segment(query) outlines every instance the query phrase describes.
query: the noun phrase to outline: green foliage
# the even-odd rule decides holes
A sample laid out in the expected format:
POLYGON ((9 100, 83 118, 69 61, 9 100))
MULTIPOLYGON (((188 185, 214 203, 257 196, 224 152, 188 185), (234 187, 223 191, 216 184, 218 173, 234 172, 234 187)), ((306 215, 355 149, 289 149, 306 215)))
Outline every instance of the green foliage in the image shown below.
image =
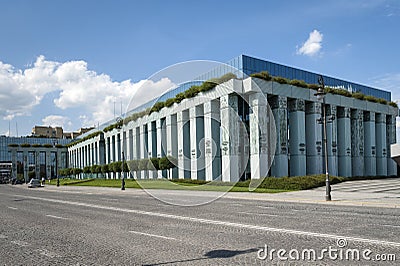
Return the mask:
POLYGON ((163 157, 159 159, 159 169, 161 170, 165 170, 173 168, 177 166, 177 159, 171 156, 167 156, 169 157, 163 157))
POLYGON ((149 160, 150 159, 147 158, 139 160, 138 166, 138 170, 149 170, 147 169, 149 160))
POLYGON ((27 147, 31 147, 31 144, 27 143, 24 143, 19 146, 25 148, 27 147))
POLYGON ((165 107, 165 102, 156 102, 151 108, 149 114, 153 113, 154 112, 158 112, 163 108, 165 107))
POLYGON ((291 85, 304 88, 308 88, 308 84, 306 83, 302 80, 298 80, 294 79, 296 80, 292 80, 288 83, 291 85))
POLYGON ((381 104, 388 104, 388 101, 384 99, 380 98, 377 98, 377 102, 381 104))
POLYGON ((281 84, 288 84, 289 82, 289 80, 285 78, 281 77, 274 77, 273 76, 272 81, 277 82, 281 84))
POLYGON ((55 147, 58 148, 64 148, 65 146, 61 144, 56 144, 55 147))
POLYGON ((352 92, 352 97, 360 100, 364 100, 365 99, 365 95, 359 92, 354 92, 353 94, 352 92))
MULTIPOLYGON (((97 131, 97 132, 92 133, 83 138, 79 139, 78 139, 75 141, 71 142, 66 145, 66 147, 70 147, 79 143, 85 141, 89 139, 91 139, 101 134, 102 133, 101 131, 97 131)), ((59 144, 56 145, 57 148, 57 145, 61 145, 59 144)))
POLYGON ((105 174, 111 172, 110 168, 108 164, 104 164, 106 165, 102 165, 101 168, 101 172, 105 174))
POLYGON ((32 147, 42 147, 42 145, 40 144, 32 144, 32 147))
POLYGON ((85 166, 83 169, 83 173, 87 174, 90 173, 91 173, 91 167, 89 166, 85 166))
POLYGON ((398 108, 398 104, 395 102, 392 101, 388 103, 389 105, 393 107, 398 108))
POLYGON ((51 144, 43 144, 43 147, 47 148, 51 148, 54 146, 51 144))
POLYGON ((81 174, 83 171, 82 169, 78 168, 73 168, 72 170, 72 174, 77 175, 81 174))
POLYGON ((166 100, 165 103, 165 107, 170 107, 175 103, 175 99, 174 98, 170 98, 166 100))
POLYGON ((266 71, 262 71, 260 72, 251 74, 250 76, 256 78, 262 79, 267 81, 271 81, 272 80, 272 76, 266 71))
POLYGON ((138 171, 139 169, 139 160, 132 160, 127 162, 127 166, 130 171, 138 171))
POLYGON ((308 84, 308 88, 314 90, 318 90, 319 86, 320 85, 314 84, 308 84))
POLYGON ((185 94, 183 93, 179 93, 174 97, 176 98, 174 98, 176 103, 180 103, 184 98, 185 100, 185 94))
POLYGON ((99 165, 92 165, 91 168, 91 173, 96 174, 101 173, 102 171, 101 166, 99 165))
POLYGON ((112 171, 110 172, 117 173, 121 172, 122 168, 121 167, 122 163, 119 161, 115 162, 109 164, 109 169, 112 171))
POLYGON ((378 98, 374 97, 375 96, 366 95, 365 97, 364 95, 365 100, 372 102, 376 102, 374 103, 378 102, 378 98))
POLYGON ((159 158, 153 157, 148 160, 147 166, 147 170, 159 170, 159 158))
POLYGON ((19 147, 19 145, 17 144, 10 144, 7 146, 12 147, 19 147))

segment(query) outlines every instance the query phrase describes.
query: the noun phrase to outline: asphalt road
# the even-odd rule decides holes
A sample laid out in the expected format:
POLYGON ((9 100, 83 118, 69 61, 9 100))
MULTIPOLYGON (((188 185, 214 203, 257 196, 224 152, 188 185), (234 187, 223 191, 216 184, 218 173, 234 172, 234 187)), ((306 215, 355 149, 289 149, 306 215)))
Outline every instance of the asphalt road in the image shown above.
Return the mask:
MULTIPOLYGON (((27 189, 22 186, 0 185, 0 265, 273 265, 398 265, 400 260, 400 209, 282 202, 224 198, 196 207, 187 207, 165 204, 138 190, 98 189, 57 191, 46 189, 27 189)), ((194 192, 185 195, 179 191, 168 191, 170 197, 182 197, 182 201, 206 195, 194 192)))

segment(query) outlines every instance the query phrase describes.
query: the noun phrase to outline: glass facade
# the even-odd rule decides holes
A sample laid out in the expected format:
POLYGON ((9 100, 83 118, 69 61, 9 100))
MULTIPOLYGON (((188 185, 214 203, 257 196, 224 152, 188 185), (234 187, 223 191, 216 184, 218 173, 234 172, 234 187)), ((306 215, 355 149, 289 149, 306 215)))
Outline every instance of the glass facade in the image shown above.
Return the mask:
POLYGON ((71 139, 62 139, 42 138, 20 137, 14 137, 0 136, 0 161, 11 161, 11 154, 9 151, 9 144, 18 144, 18 145, 26 143, 33 145, 34 144, 49 144, 53 145, 55 141, 58 144, 65 145, 71 142, 71 139))
MULTIPOLYGON (((193 81, 182 84, 157 98, 150 101, 126 113, 126 116, 138 112, 142 111, 149 107, 153 106, 157 101, 164 101, 175 96, 177 94, 186 90, 194 85, 199 85, 204 81, 214 78, 218 78, 228 73, 233 73, 240 79, 246 78, 251 74, 263 71, 268 71, 273 76, 278 76, 290 79, 302 80, 310 84, 318 84, 318 78, 321 74, 311 72, 283 65, 245 55, 241 55, 234 58, 226 63, 219 66, 200 76, 193 81)), ((391 93, 387 91, 382 90, 351 82, 323 75, 322 74, 326 86, 344 89, 353 92, 358 92, 391 101, 391 93)), ((105 123, 100 126, 101 130, 111 124, 115 123, 115 119, 105 123)), ((79 138, 86 136, 100 129, 94 129, 82 135, 79 138)))

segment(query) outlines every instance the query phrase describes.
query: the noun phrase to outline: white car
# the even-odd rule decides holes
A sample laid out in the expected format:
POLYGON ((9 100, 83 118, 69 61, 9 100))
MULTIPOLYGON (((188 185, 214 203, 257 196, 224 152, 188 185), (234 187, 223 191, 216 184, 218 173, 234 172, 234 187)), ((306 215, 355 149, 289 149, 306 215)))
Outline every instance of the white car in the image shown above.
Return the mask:
POLYGON ((28 184, 28 188, 42 187, 40 186, 42 186, 41 183, 39 179, 31 179, 29 183, 28 184))

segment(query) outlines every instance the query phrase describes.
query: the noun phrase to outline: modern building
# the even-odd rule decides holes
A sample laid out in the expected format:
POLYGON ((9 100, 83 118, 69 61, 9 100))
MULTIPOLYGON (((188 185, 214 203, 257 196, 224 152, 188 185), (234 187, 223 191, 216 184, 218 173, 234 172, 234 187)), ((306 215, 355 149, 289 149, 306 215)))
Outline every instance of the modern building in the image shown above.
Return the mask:
MULTIPOLYGON (((391 159, 390 145, 396 143, 396 124, 397 107, 387 104, 391 99, 390 92, 322 75, 325 85, 339 90, 333 90, 325 96, 325 106, 315 95, 315 86, 305 86, 301 81, 289 82, 283 79, 263 79, 261 75, 250 77, 255 73, 267 71, 273 76, 278 76, 291 80, 302 80, 309 84, 318 84, 319 74, 306 71, 242 55, 227 64, 214 69, 200 77, 193 83, 183 84, 179 87, 144 105, 129 112, 121 127, 111 126, 115 121, 108 122, 101 127, 85 134, 68 148, 68 166, 82 168, 86 166, 107 164, 124 159, 129 161, 155 157, 173 156, 177 159, 178 165, 168 177, 207 180, 235 181, 248 178, 257 179, 267 176, 294 176, 324 173, 323 127, 320 121, 324 106, 329 120, 326 128, 328 164, 330 174, 338 176, 397 176, 396 163, 391 159), (236 77, 210 88, 190 93, 193 84, 199 84, 203 81, 223 76, 232 72, 236 77), (155 106, 156 102, 163 102, 162 107, 143 112, 147 108, 155 106)), ((165 171, 141 170, 131 174, 136 178, 158 178, 167 177, 165 171)))
POLYGON ((72 140, 68 139, 47 138, 29 137, 14 137, 0 136, 0 161, 4 162, 11 163, 11 174, 12 178, 18 178, 23 179, 27 182, 30 176, 38 178, 41 177, 50 178, 56 176, 58 169, 67 168, 67 150, 66 145, 72 140))
POLYGON ((50 138, 59 138, 57 139, 63 138, 63 128, 61 127, 42 126, 41 126, 36 126, 32 128, 32 135, 33 137, 50 138))

